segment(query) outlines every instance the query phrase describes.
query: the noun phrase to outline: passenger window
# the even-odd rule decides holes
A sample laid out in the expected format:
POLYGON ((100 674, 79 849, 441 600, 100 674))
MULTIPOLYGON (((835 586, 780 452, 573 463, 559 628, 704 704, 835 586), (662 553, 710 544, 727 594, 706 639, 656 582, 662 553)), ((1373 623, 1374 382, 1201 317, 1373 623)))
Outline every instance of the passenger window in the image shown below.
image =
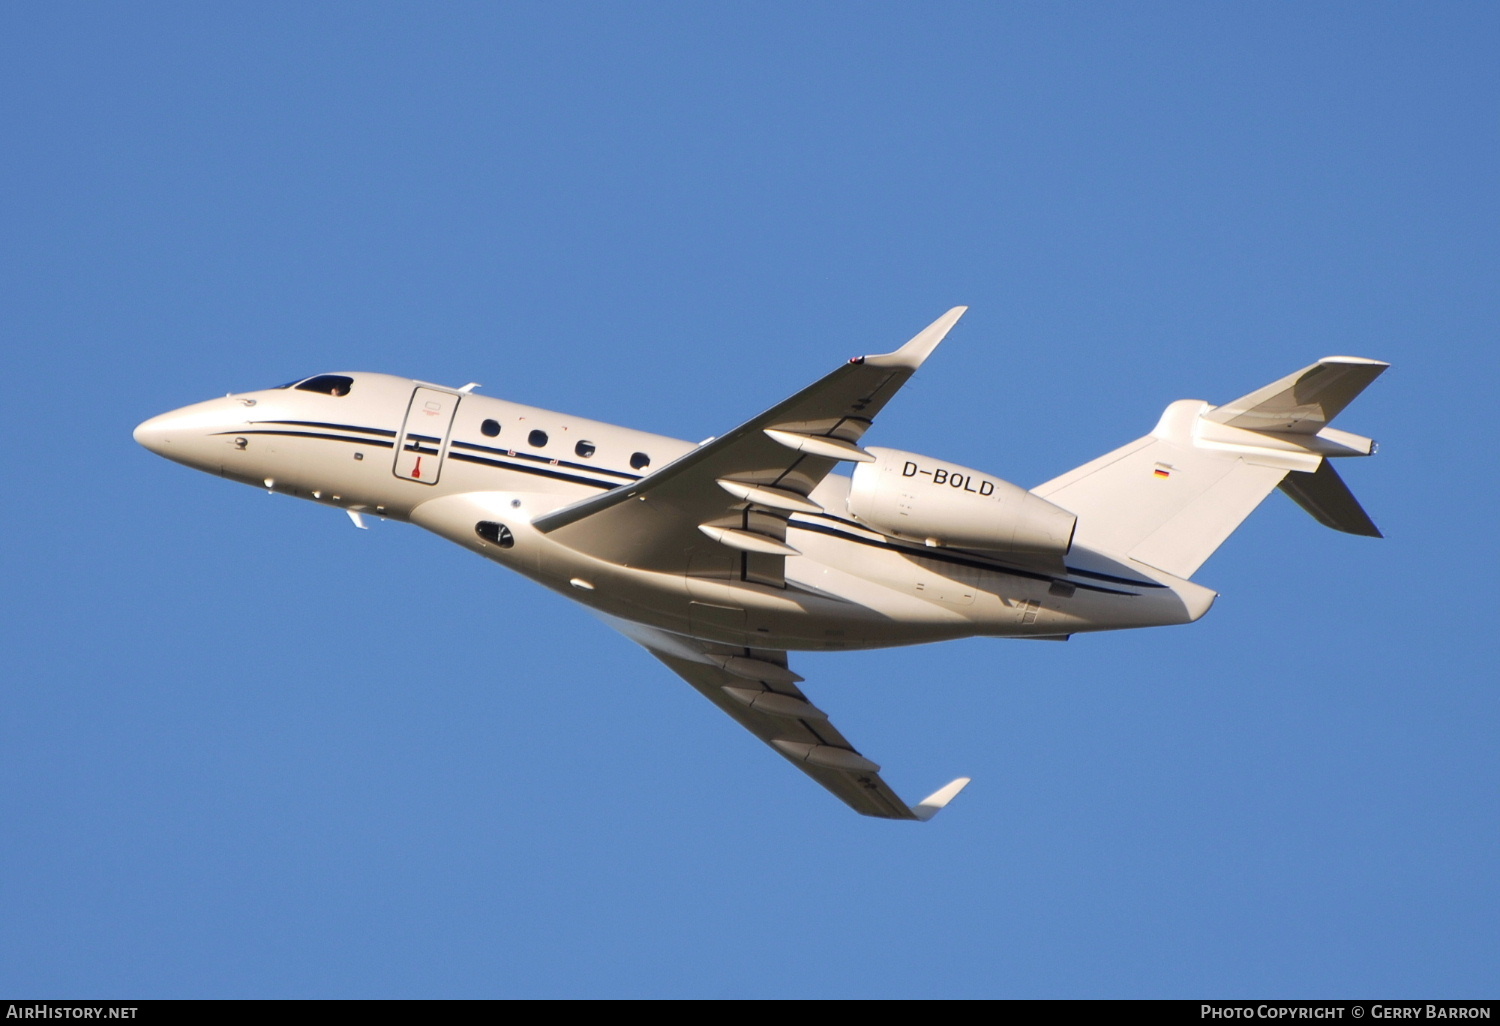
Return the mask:
POLYGON ((336 375, 320 375, 301 382, 295 386, 296 389, 325 394, 337 397, 347 395, 351 389, 353 382, 351 377, 336 375))
POLYGON ((575 447, 575 454, 580 457, 585 458, 591 457, 596 453, 596 448, 595 444, 589 441, 579 441, 575 447))
POLYGON ((630 465, 635 469, 639 470, 644 469, 649 466, 651 461, 649 456, 642 452, 635 452, 630 459, 630 465))
POLYGON ((528 439, 529 443, 532 447, 539 448, 546 447, 548 440, 548 436, 546 432, 541 430, 534 430, 529 433, 528 439))
POLYGON ((492 419, 485 419, 481 425, 481 431, 484 436, 489 437, 496 437, 500 433, 501 427, 498 422, 492 419))

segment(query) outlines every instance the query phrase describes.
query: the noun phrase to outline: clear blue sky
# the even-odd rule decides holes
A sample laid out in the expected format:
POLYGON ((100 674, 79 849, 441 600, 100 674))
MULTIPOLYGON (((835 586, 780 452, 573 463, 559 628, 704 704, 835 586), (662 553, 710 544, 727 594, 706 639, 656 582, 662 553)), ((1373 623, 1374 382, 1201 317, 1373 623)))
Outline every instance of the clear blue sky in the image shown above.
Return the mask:
POLYGON ((1500 9, 1491 4, 181 4, 9 3, 0 10, 0 386, 17 420, 4 508, 0 801, 0 994, 14 996, 1493 996, 1500 988, 1500 685, 1496 671, 1496 337, 1500 330, 1500 9), (694 440, 722 432, 857 353, 885 351, 958 302, 973 311, 868 437, 1035 484, 1147 431, 1171 399, 1228 400, 1327 354, 1374 356, 1395 365, 1339 422, 1384 444, 1344 474, 1389 537, 1379 542, 1331 533, 1276 494, 1196 577, 1223 596, 1200 624, 1044 645, 993 640, 797 660, 809 692, 912 799, 960 773, 974 785, 925 828, 856 817, 633 647, 563 600, 416 529, 389 523, 356 533, 341 514, 189 472, 133 445, 136 422, 188 402, 337 368, 404 373, 694 440))

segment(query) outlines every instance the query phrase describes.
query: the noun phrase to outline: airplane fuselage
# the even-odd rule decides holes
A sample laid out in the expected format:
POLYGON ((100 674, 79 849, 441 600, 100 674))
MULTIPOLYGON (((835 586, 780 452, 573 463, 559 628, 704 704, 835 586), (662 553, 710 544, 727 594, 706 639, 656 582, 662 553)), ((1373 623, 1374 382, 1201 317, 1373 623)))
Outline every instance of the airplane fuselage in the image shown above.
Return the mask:
POLYGON ((791 514, 786 539, 800 554, 786 558, 786 588, 735 578, 712 565, 686 574, 663 573, 600 560, 559 543, 531 527, 533 518, 582 498, 627 485, 696 448, 692 443, 390 375, 349 373, 314 377, 323 391, 294 386, 230 395, 164 414, 138 427, 137 441, 168 458, 239 482, 358 513, 414 523, 609 616, 715 642, 800 650, 873 648, 975 636, 1058 638, 1079 632, 1190 622, 1207 610, 1214 593, 1147 568, 1076 549, 1053 571, 1004 562, 985 554, 904 543, 867 528, 845 511, 850 478, 829 474, 811 495, 824 512, 791 514))

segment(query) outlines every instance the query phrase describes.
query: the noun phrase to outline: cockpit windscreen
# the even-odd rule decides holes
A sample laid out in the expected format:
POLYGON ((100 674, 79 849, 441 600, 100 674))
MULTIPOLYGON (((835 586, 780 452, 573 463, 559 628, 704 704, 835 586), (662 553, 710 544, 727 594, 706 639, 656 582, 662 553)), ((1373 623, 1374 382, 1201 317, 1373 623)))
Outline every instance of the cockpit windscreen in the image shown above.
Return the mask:
POLYGON ((291 382, 275 387, 279 389, 295 388, 297 390, 310 391, 337 397, 349 394, 353 384, 353 379, 347 376, 326 374, 316 376, 296 382, 291 382))

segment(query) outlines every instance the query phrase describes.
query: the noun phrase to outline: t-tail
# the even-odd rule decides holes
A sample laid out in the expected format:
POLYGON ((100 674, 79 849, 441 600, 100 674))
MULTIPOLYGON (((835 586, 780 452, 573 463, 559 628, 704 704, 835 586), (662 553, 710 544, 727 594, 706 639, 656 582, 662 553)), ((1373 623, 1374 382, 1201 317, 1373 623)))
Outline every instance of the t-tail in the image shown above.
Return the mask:
POLYGON ((1275 487, 1279 487, 1321 523, 1347 533, 1379 537, 1380 533, 1328 460, 1335 458, 1371 455, 1377 449, 1373 440, 1327 426, 1388 364, 1366 358, 1330 356, 1235 401, 1216 407, 1197 399, 1172 402, 1151 434, 1033 489, 1034 494, 1078 515, 1074 545, 1134 560, 1183 579, 1190 577, 1275 487))

